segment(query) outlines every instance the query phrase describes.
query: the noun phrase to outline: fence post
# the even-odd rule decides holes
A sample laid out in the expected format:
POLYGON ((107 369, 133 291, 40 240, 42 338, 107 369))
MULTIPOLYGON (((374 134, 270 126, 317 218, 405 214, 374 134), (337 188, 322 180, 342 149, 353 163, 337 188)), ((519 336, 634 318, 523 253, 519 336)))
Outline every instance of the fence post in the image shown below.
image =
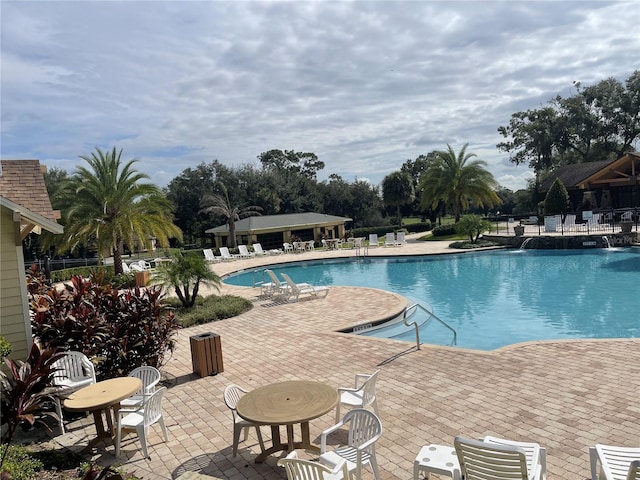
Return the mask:
POLYGON ((49 255, 45 255, 44 264, 44 270, 45 276, 47 280, 51 280, 51 263, 49 255))

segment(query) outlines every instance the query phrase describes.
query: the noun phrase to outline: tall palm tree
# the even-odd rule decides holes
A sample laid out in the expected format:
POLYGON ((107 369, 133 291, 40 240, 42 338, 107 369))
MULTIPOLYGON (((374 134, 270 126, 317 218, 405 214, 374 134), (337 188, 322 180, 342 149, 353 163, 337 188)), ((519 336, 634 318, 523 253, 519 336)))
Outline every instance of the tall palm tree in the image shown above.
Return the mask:
POLYGON ((487 162, 480 160, 468 161, 477 155, 471 153, 466 153, 467 143, 462 148, 457 156, 450 144, 447 151, 437 151, 431 164, 421 178, 420 183, 422 208, 436 208, 440 202, 444 203, 449 213, 453 214, 457 223, 461 215, 467 211, 471 203, 477 206, 490 206, 499 205, 501 201, 495 190, 497 183, 491 173, 485 169, 487 162))
POLYGON ((235 231, 235 222, 250 216, 260 216, 261 207, 257 206, 249 206, 241 208, 237 206, 233 206, 230 202, 227 189, 223 184, 219 184, 222 194, 217 194, 207 195, 202 199, 200 212, 205 213, 211 213, 225 217, 229 229, 230 247, 234 249, 237 245, 235 231))
POLYGON ((413 182, 409 174, 403 171, 397 171, 388 175, 383 179, 382 186, 383 198, 384 204, 388 207, 395 207, 399 226, 402 227, 402 218, 401 207, 411 203, 415 200, 413 182))
POLYGON ((156 185, 140 182, 150 177, 132 168, 138 160, 131 160, 124 164, 121 161, 122 149, 118 152, 114 146, 112 151, 104 152, 98 148, 90 156, 79 156, 88 163, 89 167, 79 167, 64 186, 61 196, 67 208, 63 208, 65 229, 64 240, 67 247, 73 249, 81 244, 86 245, 95 241, 99 256, 109 250, 114 258, 115 274, 122 273, 122 255, 125 242, 131 248, 136 241, 149 248, 153 237, 160 247, 167 247, 171 237, 181 238, 181 230, 172 222, 172 205, 156 185))

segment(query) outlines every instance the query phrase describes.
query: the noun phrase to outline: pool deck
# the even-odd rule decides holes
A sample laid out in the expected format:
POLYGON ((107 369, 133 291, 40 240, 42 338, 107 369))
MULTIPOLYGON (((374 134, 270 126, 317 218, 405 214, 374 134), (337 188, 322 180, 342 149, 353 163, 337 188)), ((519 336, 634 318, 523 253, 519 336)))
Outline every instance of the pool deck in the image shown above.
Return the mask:
MULTIPOLYGON (((338 328, 391 316, 404 309, 405 300, 389 292, 364 288, 332 287, 325 299, 310 299, 284 304, 260 298, 258 289, 223 285, 220 293, 231 293, 251 299, 255 308, 235 318, 180 330, 176 350, 162 370, 169 388, 165 396, 164 415, 169 434, 168 443, 163 443, 158 427, 153 427, 148 437, 151 459, 143 459, 135 433, 124 438, 121 459, 116 461, 112 445, 94 450, 93 459, 103 465, 125 463, 128 470, 146 480, 182 478, 257 479, 285 479, 284 469, 276 466, 277 455, 258 465, 253 461, 259 450, 254 431, 247 442, 240 442, 238 457, 231 457, 232 418, 222 399, 223 388, 233 382, 250 389, 273 382, 298 379, 319 380, 335 387, 352 385, 354 374, 381 370, 376 390, 384 432, 376 447, 381 479, 412 479, 413 460, 423 445, 430 443, 452 445, 455 435, 474 438, 489 435, 539 443, 547 449, 549 479, 582 480, 590 478, 588 447, 598 443, 631 446, 640 446, 640 339, 529 342, 489 352, 423 345, 419 351, 410 343, 335 333, 338 328), (224 365, 223 373, 202 378, 192 374, 189 336, 212 331, 221 336, 224 365)), ((305 259, 354 256, 354 250, 318 251, 247 259, 211 265, 219 275, 245 268, 305 259)), ((369 256, 450 253, 447 242, 409 242, 406 246, 370 249, 369 256)), ((68 424, 68 434, 55 436, 54 443, 81 449, 95 432, 90 416, 68 424)), ((321 431, 334 423, 334 411, 310 422, 312 443, 319 445, 321 431)), ((262 427, 265 440, 271 437, 268 428, 262 427)), ((373 479, 370 469, 365 471, 363 479, 373 479)))

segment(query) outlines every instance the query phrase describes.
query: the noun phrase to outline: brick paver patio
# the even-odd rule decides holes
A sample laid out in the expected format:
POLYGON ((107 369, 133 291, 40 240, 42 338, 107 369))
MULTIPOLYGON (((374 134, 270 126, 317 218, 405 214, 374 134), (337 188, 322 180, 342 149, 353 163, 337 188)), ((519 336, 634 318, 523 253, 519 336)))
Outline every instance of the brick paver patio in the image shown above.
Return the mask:
MULTIPOLYGON (((335 333, 343 327, 400 313, 406 304, 402 298, 392 293, 362 288, 332 287, 327 298, 280 304, 258 298, 258 289, 224 286, 222 291, 246 296, 254 301, 254 309, 237 317, 180 331, 176 351, 163 370, 169 389, 165 397, 165 419, 170 435, 166 444, 155 427, 149 435, 151 460, 143 459, 135 433, 125 437, 121 460, 115 460, 113 446, 96 449, 93 459, 103 465, 125 463, 128 470, 145 479, 172 479, 191 471, 222 479, 281 479, 286 477, 273 456, 262 465, 252 462, 259 451, 255 431, 240 446, 237 458, 231 457, 232 427, 231 414, 222 400, 223 387, 234 382, 250 389, 272 382, 295 379, 314 379, 337 387, 351 385, 355 373, 369 373, 381 368, 377 393, 384 433, 376 448, 382 479, 412 479, 412 462, 424 443, 452 444, 456 435, 480 437, 488 434, 523 441, 536 441, 548 449, 548 477, 552 479, 581 480, 590 478, 588 447, 597 443, 640 446, 640 339, 531 342, 489 352, 423 345, 419 352, 409 343, 335 333), (189 336, 211 331, 221 335, 225 372, 201 379, 192 373, 189 336)), ((315 251, 216 264, 211 267, 220 275, 240 268, 305 258, 355 255, 353 251, 315 251)), ((95 432, 90 416, 69 425, 69 433, 54 440, 60 444, 81 449, 95 432)), ((400 247, 371 249, 369 255, 442 253, 450 251, 445 243, 422 242, 400 247)), ((333 411, 311 422, 311 440, 318 445, 321 431, 334 423, 333 411)), ((264 437, 269 439, 269 428, 263 428, 264 437)), ((182 478, 197 479, 194 472, 182 478)), ((369 469, 363 478, 374 478, 369 469)))

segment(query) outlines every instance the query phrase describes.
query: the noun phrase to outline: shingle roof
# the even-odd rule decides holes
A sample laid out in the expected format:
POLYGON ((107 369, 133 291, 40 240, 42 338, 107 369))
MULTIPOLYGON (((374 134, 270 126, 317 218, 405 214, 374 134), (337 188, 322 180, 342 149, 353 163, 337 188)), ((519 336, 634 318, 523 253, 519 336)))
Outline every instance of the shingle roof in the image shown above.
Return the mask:
POLYGON ((541 183, 541 191, 547 191, 558 177, 560 179, 566 188, 571 188, 576 186, 584 180, 596 173, 615 161, 606 160, 604 161, 600 161, 574 164, 562 166, 555 171, 541 183))
POLYGON ((0 160, 0 195, 16 204, 21 206, 47 219, 55 221, 59 217, 58 213, 52 209, 50 199, 45 184, 41 166, 38 160, 0 160))
MULTIPOLYGON (((333 223, 341 223, 351 221, 351 218, 322 214, 311 212, 301 213, 261 216, 254 216, 245 218, 235 222, 236 232, 250 232, 271 229, 312 226, 333 223)), ((228 232, 228 226, 225 224, 205 231, 206 233, 228 232)))

